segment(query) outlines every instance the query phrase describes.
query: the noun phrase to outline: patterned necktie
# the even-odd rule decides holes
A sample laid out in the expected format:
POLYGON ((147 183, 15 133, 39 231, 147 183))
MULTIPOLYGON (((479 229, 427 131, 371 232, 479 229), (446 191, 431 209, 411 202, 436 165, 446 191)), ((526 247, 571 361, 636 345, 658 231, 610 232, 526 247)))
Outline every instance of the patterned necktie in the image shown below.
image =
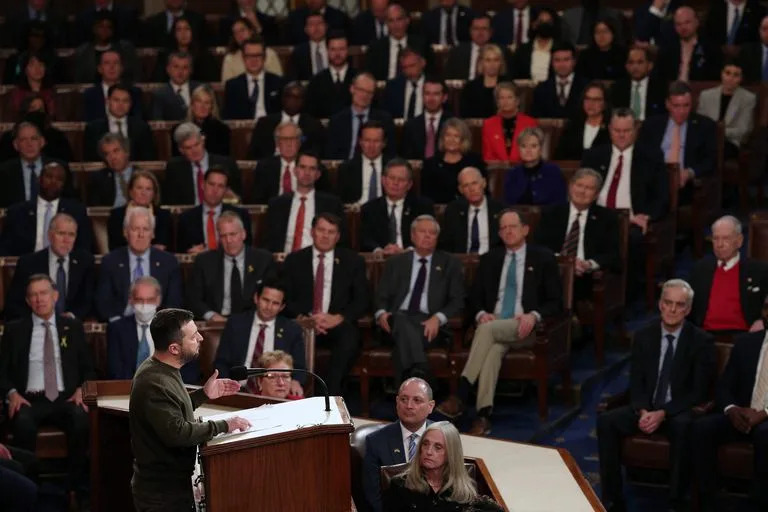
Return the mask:
POLYGON ((412 291, 409 302, 408 311, 410 313, 421 313, 421 300, 426 282, 427 272, 426 264, 428 260, 425 258, 420 258, 419 260, 420 266, 412 291))
POLYGON ((446 23, 445 24, 445 44, 448 45, 453 46, 455 43, 452 14, 453 14, 453 8, 449 9, 444 9, 446 23))
POLYGON ((214 220, 215 210, 211 209, 207 213, 206 229, 207 243, 207 247, 209 250, 213 250, 217 249, 217 243, 215 223, 214 220))
MULTIPOLYGON (((266 331, 268 325, 264 323, 259 323, 259 331, 257 336, 256 343, 251 360, 250 367, 258 367, 259 360, 264 351, 266 331)), ((257 384, 257 377, 252 377, 248 379, 246 386, 249 391, 254 394, 258 394, 259 390, 257 384)))
POLYGON ((516 269, 517 265, 516 260, 516 253, 512 253, 507 271, 506 281, 501 313, 501 318, 504 319, 512 318, 515 313, 517 293, 517 282, 516 269))
POLYGON ((43 361, 44 371, 44 393, 47 399, 52 402, 56 400, 58 396, 57 370, 56 365, 54 349, 54 342, 51 329, 51 323, 47 321, 42 323, 45 330, 44 339, 43 361))
POLYGON ((242 311, 242 302, 243 297, 241 275, 235 258, 231 258, 232 265, 232 269, 230 283, 230 314, 235 314, 242 311))
POLYGON ((471 226, 470 243, 469 253, 475 253, 479 252, 480 245, 479 232, 479 224, 478 217, 480 209, 475 207, 471 226))
POLYGON ((642 118, 642 101, 640 91, 640 82, 635 82, 632 93, 631 108, 637 120, 642 118))
POLYGON ((56 282, 56 286, 59 296, 56 305, 56 313, 60 315, 64 313, 66 308, 67 280, 66 272, 64 268, 64 258, 58 258, 57 261, 56 282))
POLYGON ((397 244, 397 226, 396 207, 396 203, 392 203, 388 221, 388 226, 389 244, 397 244))
POLYGON ((408 451, 408 461, 412 460, 416 454, 418 434, 413 433, 409 436, 408 451))
POLYGON ((570 82, 569 80, 558 81, 558 100, 560 105, 564 107, 567 102, 566 89, 570 82))
POLYGON ((617 193, 619 184, 621 177, 623 166, 623 154, 620 154, 609 189, 606 200, 606 207, 613 209, 615 209, 616 205, 617 193))
POLYGON ((578 212, 576 217, 571 225, 563 245, 561 252, 565 257, 571 255, 576 256, 578 249, 578 244, 580 233, 580 225, 579 223, 581 212, 578 212))
POLYGON ((658 379, 656 390, 654 397, 653 405, 655 410, 662 408, 667 402, 667 394, 669 387, 673 361, 674 355, 674 347, 673 342, 675 338, 672 334, 667 334, 665 337, 667 341, 667 345, 658 379))
POLYGON ((126 137, 125 133, 123 129, 123 122, 120 120, 116 120, 115 123, 116 123, 118 132, 121 136, 126 137))
POLYGON ((368 201, 374 200, 379 196, 378 189, 378 178, 376 165, 374 160, 370 160, 371 170, 371 174, 369 180, 369 188, 368 201))
POLYGON ((318 262, 316 270, 313 291, 313 313, 322 313, 323 311, 324 272, 325 268, 324 263, 324 253, 318 253, 318 262))
POLYGON ((136 257, 136 265, 133 273, 133 277, 132 281, 135 281, 140 278, 144 276, 144 273, 142 265, 143 258, 141 257, 136 257))
POLYGON ((760 363, 760 373, 756 381, 751 401, 750 407, 761 412, 766 406, 766 399, 768 396, 768 348, 763 353, 762 359, 760 363))
POLYGON ((292 192, 291 168, 291 164, 286 164, 285 169, 282 176, 282 184, 283 194, 292 192))
POLYGON ((147 334, 148 324, 141 324, 142 333, 137 352, 136 363, 136 370, 140 365, 140 364, 150 356, 149 343, 148 344, 147 334))
POLYGON ((319 44, 316 45, 315 53, 314 58, 315 56, 315 73, 318 73, 324 70, 326 66, 325 65, 323 55, 319 44))
POLYGON ((727 44, 731 45, 735 44, 735 40, 741 20, 741 13, 739 8, 735 8, 734 16, 732 22, 731 26, 727 35, 727 44))
POLYGON ((295 223, 295 228, 293 238, 292 247, 291 251, 296 251, 302 248, 302 243, 306 208, 305 205, 306 201, 306 197, 302 196, 300 199, 300 206, 299 206, 295 223))
POLYGON ((406 119, 411 119, 416 116, 416 104, 418 88, 418 82, 411 81, 411 93, 409 98, 407 110, 406 115, 406 119))
POLYGON ((29 200, 34 199, 37 197, 39 189, 39 184, 38 182, 39 178, 35 171, 37 166, 34 164, 28 164, 28 168, 30 172, 29 177, 29 187, 30 195, 29 200))
POLYGON ((120 197, 116 194, 115 202, 113 206, 116 207, 123 206, 129 196, 128 197, 127 181, 125 175, 126 170, 124 170, 119 172, 115 171, 118 186, 122 197, 120 197))
POLYGON ((203 204, 203 196, 204 172, 202 166, 200 162, 195 162, 194 165, 196 169, 197 198, 197 204, 203 204))
POLYGON ((49 240, 47 236, 50 224, 53 214, 52 207, 53 209, 53 204, 49 202, 46 203, 43 221, 43 230, 42 234, 43 248, 47 248, 49 245, 49 240))
POLYGON ((430 116, 426 134, 425 158, 430 158, 434 156, 436 139, 435 120, 435 116, 430 116))

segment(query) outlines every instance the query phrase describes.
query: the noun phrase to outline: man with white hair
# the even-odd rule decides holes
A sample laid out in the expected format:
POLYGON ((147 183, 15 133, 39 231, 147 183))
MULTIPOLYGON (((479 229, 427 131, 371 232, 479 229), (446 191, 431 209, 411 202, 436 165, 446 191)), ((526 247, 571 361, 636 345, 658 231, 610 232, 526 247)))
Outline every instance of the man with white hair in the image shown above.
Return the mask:
POLYGON ((691 271, 690 282, 693 289, 696 293, 691 312, 690 320, 696 325, 709 332, 732 333, 747 331, 758 331, 764 328, 761 312, 768 290, 768 264, 748 258, 741 258, 740 251, 743 243, 742 226, 738 219, 728 214, 716 220, 712 226, 712 237, 713 255, 706 256, 695 263, 691 271))
POLYGON ((131 207, 126 212, 124 223, 124 232, 128 245, 114 250, 105 255, 102 259, 96 294, 96 309, 102 321, 114 321, 134 313, 133 307, 129 302, 129 293, 132 282, 143 276, 150 275, 157 279, 163 291, 163 298, 160 308, 173 307, 180 307, 182 303, 180 266, 173 255, 150 246, 154 235, 155 220, 150 210, 142 207, 131 207))
POLYGON ((218 167, 226 170, 229 174, 228 179, 229 192, 242 196, 241 176, 240 171, 235 162, 232 158, 208 153, 205 146, 205 137, 198 126, 189 121, 178 126, 174 132, 174 139, 182 156, 170 158, 166 167, 162 199, 164 204, 200 205, 204 202, 204 191, 205 173, 212 167, 218 167))
POLYGON ((670 510, 686 510, 691 456, 690 430, 693 419, 692 408, 706 400, 714 369, 714 346, 712 337, 684 319, 691 309, 695 294, 688 283, 679 279, 673 279, 664 283, 659 304, 661 321, 654 319, 635 333, 632 348, 630 378, 630 404, 599 414, 597 421, 597 433, 603 502, 611 512, 627 510, 622 489, 621 466, 620 460, 622 439, 626 436, 642 433, 649 435, 659 432, 668 435, 670 442, 670 510))

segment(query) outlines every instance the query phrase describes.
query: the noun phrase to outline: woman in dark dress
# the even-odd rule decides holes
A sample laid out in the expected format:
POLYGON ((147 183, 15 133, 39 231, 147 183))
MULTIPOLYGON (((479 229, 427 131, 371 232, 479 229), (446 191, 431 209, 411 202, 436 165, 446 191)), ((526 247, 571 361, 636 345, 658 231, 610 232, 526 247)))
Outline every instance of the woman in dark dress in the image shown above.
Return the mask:
POLYGON ((390 482, 390 486, 383 494, 383 510, 390 512, 402 512, 416 510, 420 512, 497 512, 504 509, 489 497, 478 495, 476 483, 470 476, 465 467, 460 435, 457 429, 448 421, 441 421, 430 424, 419 439, 417 452, 403 473, 394 477, 390 482))
POLYGON ((128 183, 128 193, 129 199, 128 204, 111 210, 107 225, 109 250, 113 250, 128 244, 124 234, 124 222, 127 208, 136 207, 148 208, 154 214, 154 237, 151 244, 156 248, 163 250, 172 250, 171 243, 171 222, 170 211, 160 208, 160 190, 158 181, 154 173, 144 170, 137 170, 132 173, 128 183))
POLYGON ((14 84, 24 75, 24 68, 21 62, 22 55, 28 51, 33 51, 41 55, 46 64, 46 75, 54 84, 63 82, 63 75, 61 62, 56 53, 49 28, 44 22, 35 20, 28 23, 25 29, 26 33, 18 50, 6 60, 3 73, 3 83, 9 85, 14 84))
POLYGON ((625 66, 627 55, 627 48, 614 39, 616 32, 611 19, 601 19, 596 22, 593 31, 593 39, 589 47, 579 54, 576 73, 590 80, 616 80, 626 76, 625 66))
POLYGON ((468 126, 462 119, 452 118, 447 120, 441 129, 438 140, 438 152, 432 157, 424 161, 421 177, 421 195, 430 198, 433 202, 441 204, 449 203, 459 196, 457 178, 460 171, 466 167, 474 167, 479 169, 484 177, 486 172, 484 163, 479 155, 470 151, 472 144, 472 137, 468 126))
POLYGON ((496 44, 486 44, 479 50, 477 75, 474 79, 466 83, 461 94, 460 102, 461 118, 486 118, 496 114, 496 101, 494 95, 494 91, 498 83, 503 81, 507 71, 506 64, 502 50, 496 44))
POLYGON ((20 58, 21 75, 10 95, 10 108, 11 114, 14 119, 18 117, 24 100, 32 96, 40 96, 45 103, 45 110, 55 119, 54 84, 48 72, 47 65, 43 54, 33 50, 23 53, 20 58))
POLYGON ((544 162, 542 158, 542 148, 544 141, 544 133, 539 127, 524 129, 518 139, 520 150, 521 164, 514 167, 508 171, 504 178, 504 200, 510 206, 519 204, 526 205, 550 205, 561 204, 566 201, 566 185, 559 166, 550 162, 544 162))
MULTIPOLYGON (((210 153, 225 156, 230 156, 230 128, 219 119, 219 110, 215 94, 210 86, 206 84, 199 86, 192 91, 190 107, 188 111, 187 121, 197 124, 205 138, 206 150, 210 153)), ((172 152, 174 156, 179 156, 178 148, 172 136, 172 152)), ((175 131, 175 126, 171 133, 175 131)))
POLYGON ((607 89, 602 81, 593 81, 586 86, 582 94, 581 102, 582 108, 578 117, 568 121, 558 142, 554 155, 555 160, 581 160, 584 150, 604 144, 610 144, 610 139, 607 126, 609 120, 608 113, 610 109, 607 103, 607 89))
MULTIPOLYGON (((60 130, 52 126, 46 110, 46 102, 39 94, 31 94, 22 101, 17 123, 24 121, 31 122, 38 126, 45 139, 46 143, 41 152, 46 156, 68 162, 73 161, 73 152, 66 135, 60 130)), ((0 137, 0 163, 20 156, 13 144, 15 126, 13 130, 7 130, 0 137)))
POLYGON ((199 42, 199 34, 195 34, 188 19, 182 16, 175 19, 171 29, 173 36, 169 47, 159 52, 153 76, 155 82, 167 82, 169 78, 166 70, 168 57, 171 53, 180 52, 187 53, 192 56, 192 70, 191 79, 200 82, 212 82, 218 80, 218 69, 213 55, 203 46, 199 42))

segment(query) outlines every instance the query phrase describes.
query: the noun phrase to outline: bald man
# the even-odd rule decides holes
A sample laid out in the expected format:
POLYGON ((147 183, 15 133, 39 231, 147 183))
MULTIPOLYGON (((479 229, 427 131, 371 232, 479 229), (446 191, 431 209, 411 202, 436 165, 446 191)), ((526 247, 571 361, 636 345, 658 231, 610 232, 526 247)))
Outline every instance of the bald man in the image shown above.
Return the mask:
POLYGON ((694 10, 688 6, 678 8, 675 12, 673 19, 675 34, 659 52, 658 71, 665 80, 671 81, 678 80, 686 81, 718 80, 721 65, 722 55, 720 48, 704 37, 699 37, 699 20, 694 10))

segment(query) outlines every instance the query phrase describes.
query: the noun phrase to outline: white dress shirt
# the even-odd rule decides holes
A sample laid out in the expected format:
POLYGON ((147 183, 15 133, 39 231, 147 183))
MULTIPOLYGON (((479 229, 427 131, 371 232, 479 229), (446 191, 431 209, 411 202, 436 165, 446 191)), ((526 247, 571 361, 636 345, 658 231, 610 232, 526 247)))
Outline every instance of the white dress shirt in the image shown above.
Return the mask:
MULTIPOLYGON (((305 213, 302 236, 301 248, 307 247, 312 245, 311 228, 311 222, 314 216, 315 208, 315 189, 306 194, 305 207, 305 213)), ((300 203, 300 193, 294 192, 292 200, 284 246, 284 252, 290 253, 293 245, 293 240, 300 203)))
POLYGON ((414 118, 423 112, 423 93, 422 95, 424 80, 424 74, 416 81, 416 87, 414 88, 413 84, 410 80, 406 79, 406 83, 403 110, 403 117, 406 117, 411 96, 415 89, 416 98, 414 114, 414 118))
POLYGON ((419 304, 419 308, 421 312, 427 314, 429 313, 428 304, 428 295, 431 264, 433 254, 426 256, 420 256, 413 250, 412 269, 410 279, 409 290, 399 309, 402 310, 408 310, 413 289, 422 265, 419 260, 423 258, 426 259, 425 265, 426 269, 426 277, 419 304))
POLYGON ((445 9, 440 8, 440 44, 445 45, 449 44, 448 40, 450 35, 453 41, 458 41, 456 30, 456 24, 458 11, 458 7, 454 5, 450 10, 450 14, 446 13, 445 9), (451 18, 451 22, 452 34, 448 34, 447 29, 447 18, 449 14, 451 18))
POLYGON ((300 114, 288 115, 284 110, 282 111, 281 112, 281 123, 289 122, 294 124, 298 126, 299 122, 300 114))
POLYGON ((622 151, 612 145, 612 152, 608 172, 598 198, 598 204, 605 207, 608 194, 619 159, 619 155, 623 154, 622 171, 618 186, 616 197, 616 208, 623 209, 629 209, 632 213, 631 182, 631 172, 633 149, 633 145, 622 151))
MULTIPOLYGON (((332 290, 332 283, 334 264, 334 258, 335 252, 333 250, 323 253, 324 272, 323 273, 323 290, 321 310, 322 313, 328 313, 332 290)), ((319 255, 321 254, 313 245, 312 252, 312 271, 313 279, 317 272, 317 268, 319 263, 319 255)))
MULTIPOLYGON (((750 401, 756 390, 762 370, 763 370, 762 365, 766 349, 768 351, 768 332, 763 341, 759 355, 757 360, 758 362, 754 379, 754 383, 752 392, 750 396, 750 401)), ((763 408, 768 414, 768 396, 764 396, 762 399, 762 404, 763 408)), ((731 408, 737 406, 734 404, 728 404, 724 409, 724 413, 728 411, 731 408)))
POLYGON ((488 212, 487 199, 484 197, 481 204, 477 206, 469 204, 467 219, 467 235, 466 246, 468 250, 471 247, 472 225, 475 214, 475 210, 479 209, 477 216, 478 220, 479 246, 478 254, 485 254, 489 249, 489 231, 488 212))
POLYGON ((108 123, 109 125, 109 130, 111 133, 120 134, 122 129, 122 135, 127 138, 129 137, 128 128, 128 118, 129 117, 125 116, 121 118, 114 117, 111 113, 107 112, 108 123))
POLYGON ((549 75, 552 41, 549 41, 545 47, 540 47, 537 41, 534 41, 531 59, 531 67, 530 72, 532 80, 537 83, 546 81, 549 75))
MULTIPOLYGON (((198 166, 195 162, 190 161, 191 167, 192 190, 194 191, 194 204, 199 206, 200 202, 199 197, 197 192, 198 190, 197 180, 198 166)), ((209 167, 209 155, 206 150, 201 160, 197 163, 202 171, 203 177, 207 171, 209 167)))
POLYGON ((476 77, 477 71, 477 63, 479 55, 480 50, 480 46, 472 42, 471 45, 470 61, 470 65, 468 73, 468 79, 472 80, 476 77))
POLYGON ((416 434, 418 436, 415 440, 417 447, 419 442, 423 436, 427 426, 425 421, 420 428, 413 432, 409 430, 400 422, 401 433, 403 444, 404 451, 403 452, 406 462, 410 462, 409 453, 409 439, 412 434, 416 434))
POLYGON ((572 88, 575 77, 575 73, 573 72, 566 77, 560 77, 559 75, 555 75, 556 94, 559 96, 560 92, 560 86, 561 82, 565 81, 567 83, 564 88, 564 93, 566 100, 570 97, 570 92, 572 88))
POLYGON ((399 68, 398 55, 401 45, 404 50, 408 45, 408 39, 406 34, 401 40, 397 40, 390 36, 389 39, 390 47, 387 79, 392 79, 397 75, 399 68))
POLYGON ((140 345, 143 331, 143 325, 147 325, 146 333, 146 337, 149 349, 149 358, 154 354, 155 348, 151 332, 149 328, 149 324, 141 324, 140 322, 136 321, 137 336, 138 342, 140 345))
POLYGON ((285 172, 287 166, 290 166, 290 172, 289 172, 291 183, 291 191, 295 191, 297 186, 296 176, 294 171, 296 166, 296 161, 289 162, 282 158, 280 158, 281 164, 279 180, 278 179, 279 184, 280 196, 288 191, 284 190, 282 178, 285 172))
MULTIPOLYGON (((260 324, 266 324, 263 353, 274 351, 274 342, 275 336, 276 318, 266 322, 259 318, 258 313, 255 313, 253 322, 250 330, 248 346, 245 359, 242 363, 245 366, 250 366, 252 361, 260 328, 260 324)), ((246 380, 240 381, 241 385, 243 385, 248 381, 246 380)))
POLYGON ((48 238, 46 227, 44 224, 45 220, 45 213, 49 204, 51 205, 51 208, 49 216, 49 223, 57 213, 58 209, 59 200, 58 198, 48 202, 38 195, 36 203, 36 221, 35 244, 35 251, 42 250, 46 245, 48 238))
POLYGON ((207 248, 209 244, 208 235, 207 225, 208 221, 208 215, 209 211, 213 211, 213 219, 214 231, 216 231, 217 222, 222 212, 222 203, 212 208, 204 204, 202 210, 202 220, 204 243, 205 247, 207 248))
POLYGON ((335 82, 338 77, 338 81, 342 82, 345 80, 346 74, 348 70, 348 65, 345 63, 342 67, 336 68, 329 64, 329 70, 331 74, 331 79, 335 82))
POLYGON ((189 107, 191 100, 189 83, 188 81, 181 84, 176 84, 171 81, 169 81, 170 86, 175 94, 180 95, 184 102, 185 106, 189 107))
POLYGON ((35 173, 34 179, 38 182, 43 166, 42 157, 38 157, 36 160, 31 162, 21 158, 21 162, 23 178, 23 182, 25 193, 25 200, 29 200, 32 199, 30 185, 31 172, 35 173), (30 165, 34 165, 34 170, 30 169, 30 165))
POLYGON ((746 2, 741 2, 737 5, 730 1, 726 1, 727 11, 726 32, 726 36, 729 34, 735 17, 737 8, 739 10, 740 22, 742 21, 745 13, 746 2))
POLYGON ((371 163, 375 166, 377 178, 376 177, 379 195, 382 195, 381 175, 383 168, 383 159, 381 155, 372 160, 361 154, 362 170, 362 189, 361 196, 356 203, 362 204, 368 201, 370 189, 370 181, 373 170, 371 163))
POLYGON ((44 353, 45 327, 41 324, 45 321, 51 322, 50 328, 54 346, 54 354, 56 373, 57 388, 60 393, 64 390, 63 373, 61 365, 60 343, 54 314, 46 320, 45 320, 32 313, 32 322, 33 324, 29 352, 28 375, 26 391, 31 392, 45 391, 44 376, 44 353))
MULTIPOLYGON (((512 30, 514 36, 515 34, 514 30, 517 30, 518 19, 521 13, 522 15, 522 25, 521 42, 526 44, 529 40, 528 33, 529 33, 530 19, 530 7, 526 7, 521 10, 517 9, 514 9, 513 25, 512 30)), ((512 38, 515 40, 517 38, 512 38)))
POLYGON ((601 127, 600 125, 594 126, 590 124, 585 122, 584 127, 583 139, 582 144, 583 149, 587 149, 591 147, 601 127))
POLYGON ((639 81, 631 80, 630 99, 630 106, 631 106, 635 88, 639 85, 640 107, 640 114, 638 120, 643 120, 645 119, 649 77, 646 77, 639 81))
MULTIPOLYGON (((231 312, 231 306, 232 302, 231 297, 231 280, 233 269, 233 257, 226 254, 224 254, 223 298, 222 303, 222 309, 221 314, 225 316, 229 315, 231 312)), ((241 286, 243 285, 245 274, 245 249, 243 248, 235 258, 240 277, 241 286)))
POLYGON ((245 75, 247 76, 248 96, 252 95, 255 83, 258 83, 258 96, 255 108, 254 121, 266 115, 265 100, 265 79, 264 70, 255 77, 249 74, 245 75))

